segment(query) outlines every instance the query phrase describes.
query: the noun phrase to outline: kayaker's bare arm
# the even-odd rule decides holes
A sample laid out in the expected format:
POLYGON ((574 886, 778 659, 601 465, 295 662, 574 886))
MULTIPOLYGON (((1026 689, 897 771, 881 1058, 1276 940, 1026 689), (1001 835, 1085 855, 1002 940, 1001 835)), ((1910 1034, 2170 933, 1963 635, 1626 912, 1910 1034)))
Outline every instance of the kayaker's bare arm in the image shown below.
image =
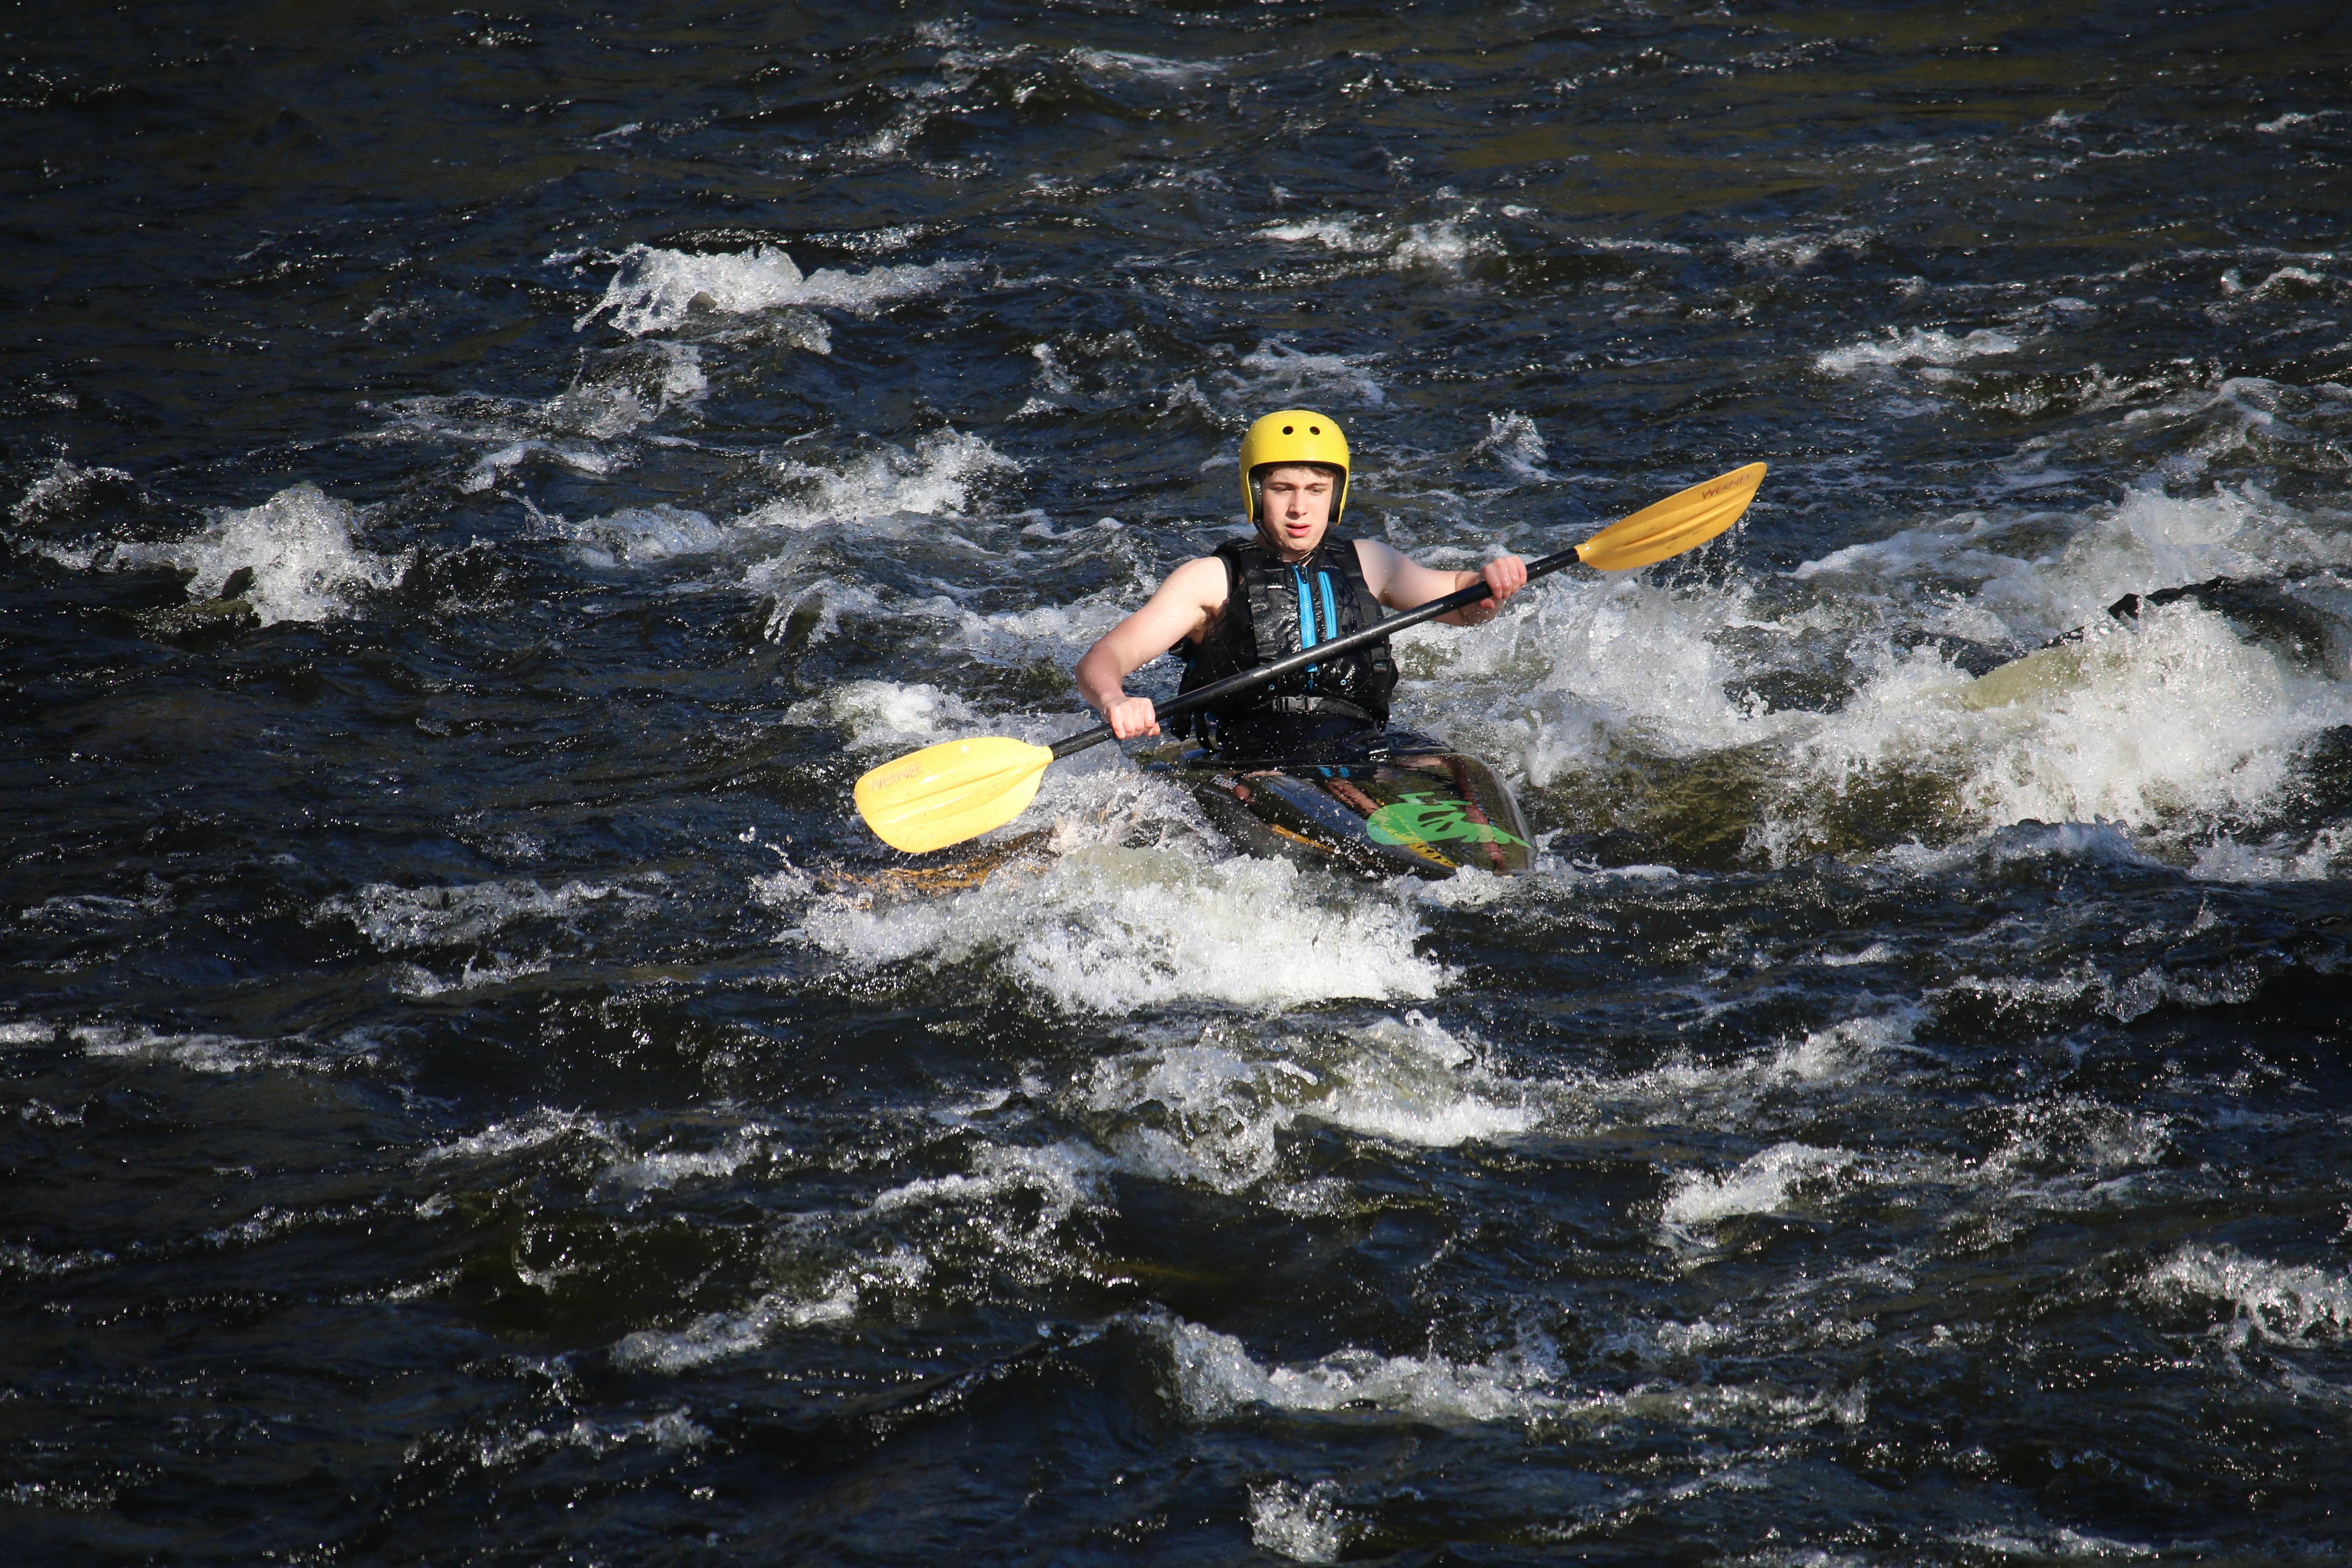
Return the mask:
POLYGON ((1125 694, 1122 680, 1136 669, 1184 639, 1199 634, 1225 602, 1227 583, 1224 563, 1212 555, 1190 561, 1171 573, 1149 602, 1099 639, 1079 661, 1075 673, 1080 693, 1106 719, 1119 740, 1160 733, 1150 699, 1125 694))
POLYGON ((1373 540, 1359 540, 1359 553, 1367 585, 1384 606, 1397 610, 1408 610, 1484 580, 1494 592, 1488 599, 1437 617, 1439 623, 1463 626, 1477 626, 1493 619, 1502 603, 1526 585, 1528 579, 1525 563, 1517 555, 1504 555, 1492 560, 1477 572, 1445 572, 1424 567, 1388 545, 1373 540))

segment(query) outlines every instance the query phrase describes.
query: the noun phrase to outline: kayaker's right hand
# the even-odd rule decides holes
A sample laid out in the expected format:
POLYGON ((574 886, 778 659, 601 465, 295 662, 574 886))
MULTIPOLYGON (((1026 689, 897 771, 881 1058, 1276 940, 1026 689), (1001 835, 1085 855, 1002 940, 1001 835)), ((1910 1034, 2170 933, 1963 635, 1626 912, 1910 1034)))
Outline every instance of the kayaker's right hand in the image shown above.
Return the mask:
POLYGON ((1151 700, 1147 697, 1127 696, 1113 702, 1104 711, 1104 716, 1117 738, 1122 741, 1146 735, 1156 735, 1160 732, 1151 700))

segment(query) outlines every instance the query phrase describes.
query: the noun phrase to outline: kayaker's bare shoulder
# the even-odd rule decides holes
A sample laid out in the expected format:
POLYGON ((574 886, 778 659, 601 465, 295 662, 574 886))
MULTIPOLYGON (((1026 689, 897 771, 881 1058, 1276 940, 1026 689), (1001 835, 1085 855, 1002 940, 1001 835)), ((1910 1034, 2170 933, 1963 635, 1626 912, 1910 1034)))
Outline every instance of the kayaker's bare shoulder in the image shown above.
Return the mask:
POLYGON ((1159 732, 1148 699, 1128 699, 1120 687, 1125 676, 1168 649, 1202 636, 1224 606, 1229 582, 1223 562, 1213 555, 1192 559, 1171 571, 1149 601, 1098 640, 1082 658, 1075 673, 1081 694, 1109 718, 1120 738, 1159 732))
POLYGON ((1197 638, 1223 608, 1228 590, 1228 577, 1223 562, 1211 554, 1189 560, 1171 571, 1145 605, 1123 621, 1112 635, 1131 634, 1145 657, 1155 657, 1181 639, 1197 638))
POLYGON ((1392 595, 1391 584, 1401 573, 1421 569, 1411 558, 1385 542, 1367 537, 1359 537, 1355 542, 1359 563, 1368 587, 1381 603, 1392 608, 1404 607, 1392 595))
POLYGON ((1181 605, 1198 608, 1202 612, 1201 626, 1223 606, 1230 584, 1224 562, 1213 554, 1192 558, 1171 572, 1153 598, 1170 597, 1181 605))

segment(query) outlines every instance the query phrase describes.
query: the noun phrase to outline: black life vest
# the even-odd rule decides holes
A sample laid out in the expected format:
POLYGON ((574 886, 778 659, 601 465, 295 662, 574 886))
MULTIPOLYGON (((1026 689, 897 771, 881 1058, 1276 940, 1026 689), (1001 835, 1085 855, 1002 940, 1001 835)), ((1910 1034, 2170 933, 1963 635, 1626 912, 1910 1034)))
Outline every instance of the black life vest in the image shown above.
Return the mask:
MULTIPOLYGON (((1197 644, 1187 640, 1175 650, 1187 665, 1179 695, 1378 623, 1385 616, 1364 579, 1355 541, 1328 533, 1313 554, 1296 563, 1283 560, 1257 536, 1229 541, 1214 552, 1225 563, 1228 589, 1225 606, 1197 644)), ((1270 714, 1335 716, 1385 725, 1397 674, 1385 641, 1234 695, 1204 711, 1216 721, 1270 714)), ((1194 715, 1181 721, 1191 730, 1194 715)))

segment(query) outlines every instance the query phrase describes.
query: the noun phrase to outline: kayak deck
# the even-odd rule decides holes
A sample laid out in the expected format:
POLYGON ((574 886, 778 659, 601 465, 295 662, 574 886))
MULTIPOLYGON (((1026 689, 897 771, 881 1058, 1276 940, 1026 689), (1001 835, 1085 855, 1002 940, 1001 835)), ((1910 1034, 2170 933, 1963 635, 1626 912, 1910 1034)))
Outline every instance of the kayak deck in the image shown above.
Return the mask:
POLYGON ((1214 826, 1248 853, 1340 865, 1377 877, 1408 873, 1442 879, 1466 866, 1506 876, 1528 871, 1534 858, 1528 831, 1508 786, 1482 760, 1442 749, 1415 747, 1383 755, 1341 761, 1234 760, 1194 750, 1160 764, 1190 788, 1214 826))

